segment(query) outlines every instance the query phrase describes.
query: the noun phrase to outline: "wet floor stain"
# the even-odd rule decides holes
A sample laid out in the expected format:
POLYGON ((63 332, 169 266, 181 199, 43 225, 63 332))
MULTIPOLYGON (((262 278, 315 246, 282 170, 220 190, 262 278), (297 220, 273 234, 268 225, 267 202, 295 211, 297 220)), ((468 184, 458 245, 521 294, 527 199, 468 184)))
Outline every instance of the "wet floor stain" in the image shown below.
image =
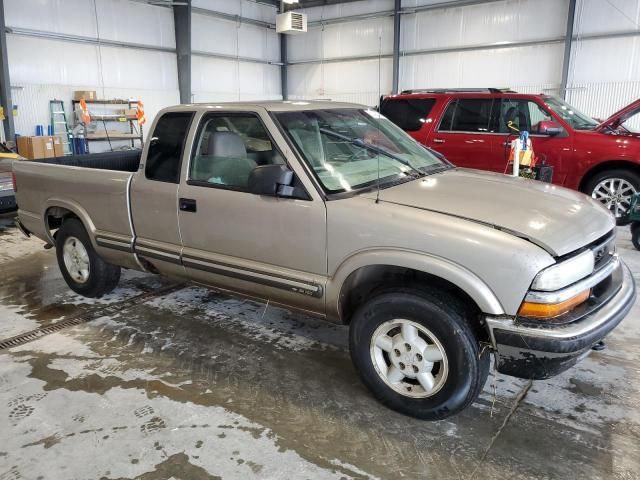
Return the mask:
MULTIPOLYGON (((456 418, 436 423, 419 422, 383 408, 370 396, 355 374, 346 349, 346 329, 253 302, 241 301, 216 291, 190 287, 0 354, 0 446, 0 478, 34 478, 55 472, 57 478, 271 478, 469 478, 474 471, 477 478, 637 478, 626 474, 639 471, 640 416, 636 405, 638 370, 626 358, 599 356, 587 360, 584 367, 550 381, 537 382, 503 431, 502 423, 523 383, 492 374, 497 393, 495 406, 489 385, 477 403, 456 418), (80 454, 97 459, 89 474, 80 470, 70 473, 61 459, 80 454), (498 440, 478 471, 478 462, 490 440, 499 433, 498 440)), ((0 285, 0 306, 11 309, 19 317, 41 322, 53 321, 45 307, 94 310, 96 303, 85 302, 65 290, 49 252, 36 252, 21 259, 6 261, 14 286, 0 285)), ((116 302, 157 279, 131 276, 111 301, 116 302)), ((637 328, 622 345, 631 350, 637 328)))

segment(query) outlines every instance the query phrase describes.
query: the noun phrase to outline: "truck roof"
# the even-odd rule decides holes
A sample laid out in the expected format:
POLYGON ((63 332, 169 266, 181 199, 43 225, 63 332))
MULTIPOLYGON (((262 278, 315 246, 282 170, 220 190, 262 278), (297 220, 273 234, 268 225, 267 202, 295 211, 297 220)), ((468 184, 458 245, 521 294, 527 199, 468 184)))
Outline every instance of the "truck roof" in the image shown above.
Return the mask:
POLYGON ((275 112, 314 110, 328 109, 351 108, 370 108, 360 104, 341 102, 337 102, 326 100, 286 100, 284 101, 252 101, 230 102, 214 102, 187 104, 178 105, 164 109, 163 111, 194 110, 213 110, 217 108, 224 108, 237 109, 241 108, 260 109, 264 109, 275 112))

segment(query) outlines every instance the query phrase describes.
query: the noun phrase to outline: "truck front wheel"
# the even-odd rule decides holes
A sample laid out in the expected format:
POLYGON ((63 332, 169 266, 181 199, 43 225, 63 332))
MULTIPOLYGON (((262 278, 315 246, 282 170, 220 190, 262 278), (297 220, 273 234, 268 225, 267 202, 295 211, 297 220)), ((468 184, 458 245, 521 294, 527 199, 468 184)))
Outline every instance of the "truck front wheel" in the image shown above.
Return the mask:
POLYGON ((406 415, 427 420, 439 420, 456 414, 471 404, 477 397, 485 384, 489 371, 490 354, 487 349, 481 349, 477 336, 454 298, 443 292, 404 289, 384 292, 370 299, 355 312, 350 328, 350 349, 353 362, 364 383, 381 403, 406 415))
POLYGON ((74 291, 86 297, 98 298, 110 292, 117 286, 120 276, 120 267, 106 263, 95 252, 88 235, 82 223, 78 219, 73 218, 64 220, 56 236, 56 252, 58 264, 62 274, 68 286, 74 291))

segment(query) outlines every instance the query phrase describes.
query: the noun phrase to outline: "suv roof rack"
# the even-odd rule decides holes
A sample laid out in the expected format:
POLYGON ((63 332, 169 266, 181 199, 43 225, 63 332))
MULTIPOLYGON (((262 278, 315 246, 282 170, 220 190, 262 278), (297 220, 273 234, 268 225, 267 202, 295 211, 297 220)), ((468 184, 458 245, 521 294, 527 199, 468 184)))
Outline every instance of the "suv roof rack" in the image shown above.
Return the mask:
POLYGON ((438 89, 415 89, 403 90, 400 94, 427 93, 518 93, 513 90, 509 88, 442 88, 438 89))

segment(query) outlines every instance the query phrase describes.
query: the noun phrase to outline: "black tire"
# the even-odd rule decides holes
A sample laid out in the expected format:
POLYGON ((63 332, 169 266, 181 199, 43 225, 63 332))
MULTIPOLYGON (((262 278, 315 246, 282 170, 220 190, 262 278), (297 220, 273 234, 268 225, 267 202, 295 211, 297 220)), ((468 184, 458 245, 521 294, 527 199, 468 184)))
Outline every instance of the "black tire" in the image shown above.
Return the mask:
MULTIPOLYGON (((597 185, 604 180, 611 179, 622 179, 628 182, 632 185, 636 192, 640 192, 640 176, 634 171, 622 168, 613 168, 615 169, 606 170, 598 173, 588 180, 584 186, 583 192, 591 197, 597 185)), ((626 225, 630 222, 626 219, 626 215, 619 216, 616 216, 616 222, 618 226, 626 225)))
POLYGON ((93 247, 86 231, 82 223, 76 218, 65 219, 56 236, 56 254, 59 267, 64 279, 69 287, 74 291, 86 297, 98 298, 114 290, 118 283, 120 278, 121 268, 107 263, 98 256, 93 247), (89 269, 88 278, 83 282, 76 281, 72 277, 65 264, 63 250, 65 243, 71 237, 77 239, 85 249, 88 255, 89 261, 89 269))
POLYGON ((634 222, 636 221, 632 222, 630 229, 631 231, 631 238, 633 246, 638 250, 640 250, 640 222, 634 222))
POLYGON ((462 411, 478 397, 486 382, 490 367, 490 349, 481 348, 479 338, 479 327, 471 324, 464 309, 455 297, 438 290, 397 289, 378 294, 367 301, 354 313, 350 328, 350 349, 352 360, 362 380, 379 401, 390 408, 409 416, 426 420, 441 420, 462 411), (389 386, 377 371, 371 353, 371 343, 375 331, 386 322, 395 319, 405 319, 421 325, 434 334, 444 349, 448 365, 448 373, 440 389, 431 396, 416 398, 401 394, 389 386))

